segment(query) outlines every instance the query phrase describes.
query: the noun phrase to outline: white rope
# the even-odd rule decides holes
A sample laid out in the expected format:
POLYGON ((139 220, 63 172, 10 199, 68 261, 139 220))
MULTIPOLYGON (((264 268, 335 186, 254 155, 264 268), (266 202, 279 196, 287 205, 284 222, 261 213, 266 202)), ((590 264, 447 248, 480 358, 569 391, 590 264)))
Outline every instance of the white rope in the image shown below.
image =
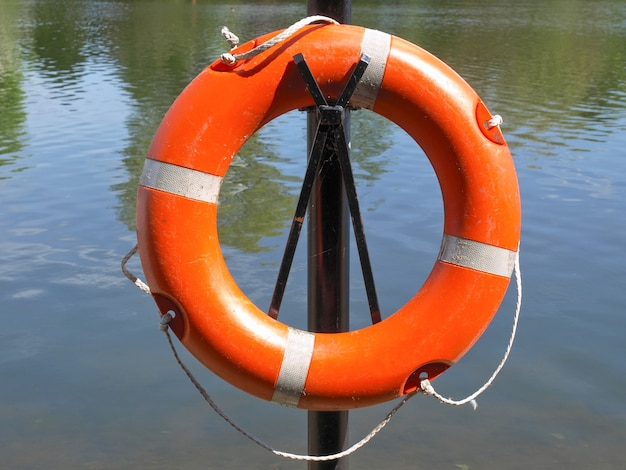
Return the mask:
POLYGON ((498 115, 494 115, 493 117, 486 122, 486 125, 487 129, 491 129, 495 127, 499 126, 503 124, 503 120, 502 116, 498 115))
MULTIPOLYGON (((249 59, 285 40, 307 25, 317 22, 323 22, 333 24, 340 24, 333 19, 323 16, 310 16, 298 21, 278 35, 247 52, 238 54, 225 53, 220 56, 222 62, 233 66, 236 62, 249 59)), ((232 48, 238 44, 239 38, 235 35, 225 26, 223 26, 221 32, 224 38, 228 41, 232 48)))
POLYGON ((121 262, 121 268, 126 277, 141 290, 146 293, 151 294, 149 286, 137 277, 131 272, 127 269, 126 265, 131 258, 137 253, 138 249, 137 243, 124 257, 121 262))
POLYGON ((500 363, 491 376, 482 387, 464 399, 458 400, 447 398, 436 392, 431 383, 427 378, 420 382, 422 392, 435 397, 441 402, 446 404, 458 406, 471 403, 474 409, 478 407, 475 399, 487 389, 491 386, 497 376, 504 366, 510 354, 514 341, 521 309, 522 299, 522 284, 519 260, 519 248, 515 258, 514 270, 516 281, 517 294, 516 309, 514 317, 512 329, 508 345, 500 363))
POLYGON ((298 454, 281 451, 274 448, 257 437, 248 432, 233 421, 215 402, 189 369, 188 369, 179 356, 169 333, 168 324, 172 317, 168 312, 162 317, 160 326, 161 330, 165 333, 172 352, 178 364, 203 398, 216 413, 227 423, 245 437, 254 443, 278 456, 290 459, 304 461, 318 461, 316 462, 336 460, 347 456, 355 452, 366 444, 389 423, 395 413, 411 398, 420 391, 419 390, 406 395, 369 434, 346 450, 333 454, 321 456, 317 456, 298 454))
MULTIPOLYGON (((318 462, 336 460, 350 455, 365 445, 389 423, 398 410, 408 402, 412 397, 421 392, 425 394, 434 396, 444 403, 458 406, 471 402, 475 410, 477 405, 475 399, 491 385, 507 360, 513 345, 521 307, 522 297, 522 290, 521 275, 519 265, 519 250, 517 251, 514 267, 517 289, 517 304, 511 336, 504 357, 495 371, 487 382, 476 392, 464 399, 456 401, 444 397, 435 391, 428 379, 421 380, 421 388, 404 396, 372 431, 348 449, 334 454, 318 456, 291 453, 278 450, 248 432, 235 423, 215 402, 183 362, 176 349, 169 332, 169 323, 173 317, 169 312, 162 316, 160 323, 160 328, 165 334, 175 359, 181 368, 206 402, 223 420, 249 440, 278 456, 301 461, 314 461, 318 462)), ((139 249, 136 244, 122 260, 122 270, 128 279, 144 292, 150 294, 150 289, 144 282, 140 280, 126 268, 126 264, 139 249)))
POLYGON ((221 29, 221 33, 223 37, 229 44, 231 48, 232 49, 236 47, 239 43, 239 37, 232 33, 227 26, 223 26, 221 29))
MULTIPOLYGON (((328 461, 340 459, 353 453, 365 445, 388 424, 399 409, 411 398, 421 391, 419 389, 406 395, 385 417, 370 433, 346 450, 333 454, 321 456, 315 456, 290 453, 278 450, 248 432, 235 423, 216 403, 183 362, 176 349, 169 332, 169 323, 173 317, 169 312, 161 317, 160 328, 165 334, 175 359, 181 368, 206 402, 224 421, 254 443, 278 456, 295 460, 306 461, 328 461)), ((136 244, 122 260, 122 270, 126 277, 145 293, 150 294, 150 289, 144 282, 140 280, 126 268, 126 264, 139 251, 136 244)))

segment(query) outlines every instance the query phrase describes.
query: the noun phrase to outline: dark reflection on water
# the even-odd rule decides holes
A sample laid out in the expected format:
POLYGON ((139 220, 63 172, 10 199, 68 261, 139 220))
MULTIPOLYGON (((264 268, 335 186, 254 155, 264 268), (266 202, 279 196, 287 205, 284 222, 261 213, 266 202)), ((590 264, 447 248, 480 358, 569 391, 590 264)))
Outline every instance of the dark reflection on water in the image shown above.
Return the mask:
MULTIPOLYGON (((245 441, 212 414, 176 367, 157 328, 153 303, 133 288, 119 273, 119 259, 133 244, 135 192, 145 152, 164 113, 184 86, 227 47, 218 34, 223 23, 245 40, 292 23, 304 15, 304 2, 0 0, 0 299, 3 328, 0 334, 0 467, 14 469, 47 468, 304 468, 305 464, 281 460, 245 441)), ((626 70, 626 8, 621 1, 496 1, 362 2, 353 4, 353 22, 399 35, 426 48, 454 67, 505 120, 504 130, 517 164, 523 200, 522 268, 525 279, 523 316, 512 358, 492 388, 479 401, 479 410, 449 408, 424 397, 415 398, 374 441, 349 459, 352 468, 525 468, 620 469, 626 466, 623 443, 626 438, 624 315, 624 233, 626 229, 626 70)), ((424 280, 437 253, 442 223, 440 194, 432 171, 418 147, 397 127, 369 112, 353 112, 352 136, 355 172, 382 309, 389 314, 404 304, 424 280)), ((266 309, 304 167, 305 117, 297 110, 267 125, 245 145, 231 167, 220 197, 220 236, 230 269, 248 296, 266 309)), ((183 356, 232 417, 263 439, 290 451, 305 452, 307 414, 253 399, 212 377, 183 352, 183 356)), ((480 386, 500 359, 509 331, 515 293, 510 291, 499 314, 474 349, 435 384, 442 393, 460 398, 480 386)), ((290 324, 302 327, 306 288, 304 251, 299 249, 281 313, 290 324)), ((353 247, 351 294, 352 327, 365 326, 366 302, 353 247)), ((384 416, 390 404, 351 413, 351 443, 359 439, 384 416)))

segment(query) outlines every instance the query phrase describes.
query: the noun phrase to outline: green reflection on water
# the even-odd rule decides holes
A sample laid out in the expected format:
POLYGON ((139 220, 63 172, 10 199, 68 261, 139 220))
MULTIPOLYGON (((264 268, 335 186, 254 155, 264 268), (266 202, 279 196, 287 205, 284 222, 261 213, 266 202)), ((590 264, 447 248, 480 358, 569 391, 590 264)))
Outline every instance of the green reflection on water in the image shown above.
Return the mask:
MULTIPOLYGON (((4 8, 0 17, 0 167, 11 164, 21 157, 20 153, 22 149, 25 130, 26 113, 24 109, 25 94, 22 88, 23 75, 19 56, 18 41, 18 29, 16 24, 20 14, 18 3, 11 3, 4 8)), ((0 179, 9 178, 0 173, 0 179)), ((20 169, 12 168, 13 172, 20 169)))
POLYGON ((286 222, 292 217, 297 195, 290 191, 285 182, 291 179, 298 180, 282 174, 273 163, 280 160, 272 146, 256 133, 245 145, 233 161, 220 193, 219 226, 220 242, 249 253, 269 250, 270 248, 260 244, 262 239, 279 235, 286 222), (262 180, 262 184, 254 183, 262 180))
MULTIPOLYGON (((541 157, 566 158, 561 150, 584 138, 606 140, 623 114, 626 97, 626 9, 623 1, 485 1, 358 2, 353 7, 354 22, 391 32, 424 46, 454 67, 476 88, 492 109, 505 115, 505 132, 515 150, 535 144, 536 172, 542 167, 541 157)), ((133 230, 137 182, 148 145, 164 113, 181 90, 204 66, 225 49, 217 31, 223 22, 244 39, 288 25, 304 14, 304 3, 273 2, 133 1, 0 1, 0 179, 25 166, 27 138, 25 104, 28 100, 24 85, 29 73, 39 72, 61 88, 71 86, 90 67, 104 67, 117 73, 133 110, 125 117, 129 138, 120 146, 126 180, 112 187, 119 201, 119 218, 133 230)), ((427 410, 420 402, 419 412, 399 416, 389 434, 383 434, 375 445, 354 457, 354 467, 416 468, 417 463, 442 462, 474 468, 501 468, 515 454, 519 468, 552 468, 624 468, 624 415, 609 419, 592 407, 601 407, 601 389, 620 386, 621 381, 587 382, 592 391, 575 390, 578 402, 567 396, 547 399, 551 392, 536 385, 538 363, 545 361, 540 343, 559 342, 576 343, 579 338, 553 338, 550 333, 564 331, 561 323, 532 338, 538 355, 524 355, 528 372, 506 377, 508 402, 501 406, 496 390, 480 413, 473 415, 469 432, 464 411, 427 410), (503 430, 500 415, 508 412, 514 402, 516 420, 503 430)), ((113 454, 128 458, 136 443, 138 456, 127 467, 143 468, 158 451, 172 454, 167 463, 196 461, 200 469, 233 455, 240 467, 250 464, 251 449, 241 452, 241 441, 229 434, 217 441, 223 430, 213 431, 209 444, 204 435, 186 436, 188 428, 202 429, 205 407, 187 408, 141 416, 135 398, 120 409, 120 397, 132 386, 109 394, 105 410, 123 409, 125 416, 140 416, 141 423, 110 423, 90 402, 76 414, 19 409, 12 403, 3 405, 2 414, 6 419, 0 441, 14 443, 9 458, 39 463, 48 458, 67 459, 67 468, 82 462, 95 468, 109 468, 113 454), (174 438, 142 434, 172 430, 174 438), (202 449, 201 457, 190 457, 189 449, 202 449), (140 447, 153 439, 163 446, 140 447)), ((288 158, 304 157, 287 154, 270 139, 275 129, 269 129, 250 139, 234 162, 223 189, 219 228, 223 243, 251 253, 269 248, 262 242, 282 231, 290 218, 299 173, 283 171, 288 158)), ((385 120, 355 113, 352 130, 358 181, 373 184, 394 162, 379 158, 395 137, 385 120)), ((579 371, 594 372, 595 361, 580 369, 580 358, 589 356, 586 348, 576 356, 567 348, 565 357, 556 362, 571 381, 579 371), (574 358, 579 361, 569 369, 562 366, 574 358)), ((547 224, 534 227, 536 240, 546 238, 545 227, 564 220, 546 210, 547 224)), ((565 244, 575 230, 554 235, 551 251, 565 244)), ((535 308, 542 308, 554 292, 535 291, 535 308)), ((28 356, 36 345, 28 341, 18 353, 28 356)), ((116 369, 108 383, 127 383, 116 369)), ((542 266, 547 274, 572 267, 566 264, 560 267, 542 266)), ((535 213, 543 212, 546 203, 537 196, 535 213)), ((592 305, 581 302, 581 310, 588 308, 594 317, 599 313, 592 305)), ((142 390, 152 389, 153 380, 140 383, 142 390)), ((13 374, 4 387, 20 383, 13 374)), ((589 223, 603 230, 599 217, 589 223)), ((579 218, 573 210, 568 220, 579 218)), ((98 305, 108 304, 104 295, 98 305)), ((273 407, 268 418, 276 419, 273 407)), ((542 375, 557 375, 544 369, 542 375)), ((42 371, 50 365, 42 360, 42 371)), ((534 243, 544 249, 543 240, 534 243)), ((619 389, 608 396, 619 396, 619 389)))
MULTIPOLYGON (((353 22, 384 30, 422 45, 458 70, 495 110, 505 115, 505 130, 514 148, 522 141, 536 141, 545 155, 553 155, 552 145, 566 145, 565 138, 549 133, 553 129, 578 131, 582 128, 602 134, 610 131, 611 111, 625 101, 624 66, 626 59, 624 44, 625 13, 622 2, 612 1, 480 2, 397 2, 367 1, 353 5, 353 22), (608 130, 597 125, 606 122, 608 130)), ((87 60, 99 60, 115 67, 134 108, 127 120, 129 136, 123 151, 128 180, 113 187, 119 198, 119 218, 133 230, 136 186, 148 145, 165 111, 188 82, 226 47, 217 31, 225 22, 244 39, 285 26, 304 14, 304 5, 293 2, 226 3, 214 1, 143 2, 139 1, 98 2, 36 2, 3 2, 1 55, 2 163, 6 164, 20 157, 24 120, 21 60, 35 60, 44 73, 58 75, 60 88, 82 73, 87 60)), ((292 199, 282 181, 280 166, 254 159, 256 150, 273 155, 266 142, 256 140, 239 156, 254 171, 233 170, 233 178, 245 178, 248 190, 236 194, 231 204, 228 194, 223 195, 224 203, 233 205, 221 213, 221 242, 249 252, 261 249, 258 241, 283 229, 292 199), (271 176, 272 204, 261 204, 254 188, 271 176), (254 214, 248 223, 242 220, 243 213, 254 214)), ((354 158, 360 166, 359 180, 372 180, 385 171, 386 161, 377 158, 390 135, 387 125, 375 120, 356 124, 352 133, 355 150, 362 140, 369 151, 354 150, 354 158)))
MULTIPOLYGON (((626 50, 623 46, 623 28, 613 27, 625 13, 618 2, 542 2, 515 2, 450 2, 444 7, 427 2, 388 4, 384 2, 365 2, 354 6, 354 21, 369 26, 384 29, 422 45, 456 68, 477 90, 495 111, 506 115, 505 129, 514 148, 520 141, 536 141, 545 155, 554 155, 551 146, 563 144, 563 137, 550 134, 551 128, 598 131, 597 123, 611 119, 610 109, 618 106, 608 98, 613 90, 624 90, 623 65, 626 61, 626 50)), ((178 93, 202 67, 209 50, 215 56, 225 48, 219 37, 207 33, 219 29, 218 17, 227 18, 232 29, 241 35, 259 33, 285 26, 290 22, 275 18, 260 25, 251 21, 247 5, 234 3, 229 9, 218 2, 199 2, 195 7, 183 4, 178 8, 163 4, 151 15, 146 15, 145 5, 140 2, 130 6, 117 35, 109 40, 121 67, 121 74, 136 105, 136 111, 128 122, 131 138, 125 152, 130 177, 128 183, 117 187, 123 203, 119 215, 132 229, 134 216, 134 194, 145 151, 163 113, 178 93)), ((220 214, 220 242, 248 252, 259 251, 262 238, 275 235, 286 227, 293 200, 279 166, 272 164, 283 156, 267 142, 272 136, 266 135, 263 139, 255 140, 239 157, 247 166, 231 171, 233 181, 224 184, 240 184, 244 179, 247 189, 231 196, 227 190, 222 196, 223 209, 220 214), (264 200, 256 189, 260 184, 268 194, 264 200), (268 175, 274 175, 268 188, 268 175)), ((377 121, 357 121, 353 127, 354 158, 360 165, 359 180, 371 180, 385 171, 385 161, 377 158, 390 135, 389 128, 377 121), (358 150, 361 141, 373 148, 366 152, 358 150)), ((278 4, 289 5, 297 11, 299 5, 288 2, 266 2, 263 7, 270 10, 278 4)))

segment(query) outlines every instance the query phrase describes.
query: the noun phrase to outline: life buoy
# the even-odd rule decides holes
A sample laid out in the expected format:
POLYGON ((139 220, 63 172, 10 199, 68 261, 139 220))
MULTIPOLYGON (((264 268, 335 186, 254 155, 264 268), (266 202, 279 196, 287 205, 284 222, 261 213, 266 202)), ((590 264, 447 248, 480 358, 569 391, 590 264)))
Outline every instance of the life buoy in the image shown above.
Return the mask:
MULTIPOLYGON (((161 313, 174 312, 170 326, 185 347, 205 366, 233 385, 260 398, 295 407, 316 410, 348 409, 376 404, 415 391, 425 374, 431 381, 458 360, 472 346, 491 321, 508 288, 520 237, 520 203, 518 183, 510 152, 495 121, 473 89, 447 65, 414 44, 382 32, 346 25, 311 25, 251 59, 229 66, 217 60, 196 77, 177 99, 164 118, 149 149, 138 191, 137 224, 139 250, 145 277, 161 313), (363 51, 372 59, 349 104, 370 109, 399 125, 421 146, 435 170, 443 194, 444 232, 440 253, 425 283, 408 303, 381 322, 346 333, 316 334, 292 328, 268 316, 248 299, 233 280, 221 253, 217 230, 217 204, 220 185, 234 156, 250 136, 271 120, 291 110, 309 107, 315 104, 293 62, 293 56, 302 53, 328 101, 336 99, 363 51)), ((272 33, 240 46, 235 52, 244 52, 278 34, 272 33)))

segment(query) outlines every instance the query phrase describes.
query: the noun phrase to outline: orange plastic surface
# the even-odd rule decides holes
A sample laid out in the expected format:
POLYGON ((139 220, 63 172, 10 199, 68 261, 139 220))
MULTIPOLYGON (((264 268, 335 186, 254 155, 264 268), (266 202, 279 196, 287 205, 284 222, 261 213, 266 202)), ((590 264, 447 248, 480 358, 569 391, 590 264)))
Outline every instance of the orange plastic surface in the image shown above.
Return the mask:
MULTIPOLYGON (((224 261, 217 235, 217 206, 140 186, 137 207, 137 228, 141 260, 148 284, 162 313, 175 311, 172 328, 186 348, 211 371, 243 390, 266 400, 271 400, 285 350, 288 327, 266 315, 250 302, 233 280, 224 261)), ((394 36, 375 110, 401 127, 423 148, 435 170, 443 194, 444 233, 516 251, 520 236, 521 215, 518 183, 511 155, 499 129, 490 133, 481 128, 481 122, 491 116, 470 86, 443 62, 417 46, 394 36)), ((402 308, 379 323, 359 330, 343 333, 316 335, 313 357, 299 407, 314 410, 336 410, 368 406, 398 397, 416 389, 420 372, 428 373, 431 380, 460 359, 487 327, 504 297, 510 279, 437 261, 421 290, 402 308)), ((232 67, 217 62, 206 68, 182 93, 165 116, 146 157, 223 177, 233 158, 245 141, 266 123, 289 111, 314 105, 292 58, 302 52, 318 83, 330 100, 336 99, 359 57, 364 28, 344 25, 314 25, 252 59, 232 67)), ((253 42, 243 45, 240 50, 251 49, 253 42)), ((255 41, 261 43, 276 32, 255 41)))

